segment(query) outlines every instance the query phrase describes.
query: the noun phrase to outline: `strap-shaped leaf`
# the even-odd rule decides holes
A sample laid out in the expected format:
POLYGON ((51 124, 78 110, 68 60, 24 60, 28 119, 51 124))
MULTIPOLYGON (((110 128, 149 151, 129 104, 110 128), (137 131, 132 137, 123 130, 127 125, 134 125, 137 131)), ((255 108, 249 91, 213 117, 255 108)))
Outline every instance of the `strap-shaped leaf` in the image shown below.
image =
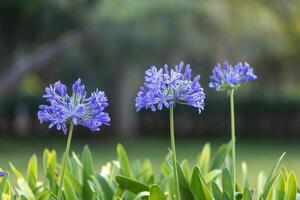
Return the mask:
POLYGON ((119 185, 120 188, 124 190, 127 190, 137 195, 139 193, 144 191, 148 191, 151 189, 148 186, 138 181, 128 177, 122 176, 116 176, 116 180, 119 185))
POLYGON ((150 195, 149 200, 167 200, 163 192, 159 186, 155 184, 156 185, 152 185, 150 189, 150 195))
POLYGON ((224 165, 225 161, 226 158, 230 150, 230 147, 232 147, 226 144, 222 144, 224 145, 221 145, 212 158, 211 164, 210 166, 210 170, 217 169, 219 169, 224 165))
POLYGON ((13 172, 17 178, 23 178, 24 179, 23 175, 22 175, 18 169, 10 162, 9 163, 10 167, 13 172))
POLYGON ((76 194, 71 182, 70 181, 68 177, 65 177, 64 181, 64 185, 63 186, 64 192, 66 199, 77 199, 76 196, 76 194))
POLYGON ((193 192, 197 198, 199 200, 204 200, 206 199, 205 196, 203 188, 201 183, 200 172, 197 166, 193 169, 191 183, 191 188, 193 192))
POLYGON ((105 198, 104 199, 112 200, 113 198, 113 191, 112 189, 105 178, 98 174, 97 173, 96 178, 97 180, 100 185, 105 198))
POLYGON ((41 193, 37 196, 37 200, 49 200, 50 199, 52 194, 51 193, 50 191, 45 191, 41 193))
POLYGON ((208 188, 208 187, 204 181, 201 175, 200 171, 196 166, 193 171, 191 184, 191 188, 197 198, 197 199, 202 200, 213 200, 213 197, 208 188))
POLYGON ((243 179, 242 181, 243 187, 248 187, 249 185, 249 178, 248 167, 246 162, 242 162, 242 168, 241 166, 242 170, 243 179))
POLYGON ((83 195, 84 199, 89 200, 93 198, 93 193, 89 184, 87 182, 91 180, 91 176, 94 174, 93 163, 92 155, 88 147, 86 145, 83 150, 82 155, 81 161, 83 165, 82 174, 83 172, 83 184, 82 197, 83 195))
POLYGON ((272 170, 269 175, 267 180, 270 179, 271 179, 271 177, 276 175, 278 168, 280 165, 282 161, 282 160, 284 157, 286 153, 284 152, 280 157, 277 162, 274 166, 272 170))
POLYGON ((244 189, 243 196, 242 200, 252 200, 252 195, 249 189, 247 187, 244 189))
POLYGON ((226 195, 229 199, 233 199, 233 187, 232 178, 228 169, 226 167, 223 171, 222 177, 222 181, 223 193, 227 194, 226 195))
POLYGON ((2 179, 0 185, 0 196, 1 198, 4 191, 5 187, 7 183, 8 177, 9 176, 7 171, 6 173, 2 179))
POLYGON ((272 177, 272 179, 268 181, 265 185, 262 195, 261 194, 262 199, 268 199, 268 197, 270 198, 271 196, 269 195, 273 195, 273 189, 274 183, 278 176, 278 173, 277 175, 272 177))
POLYGON ((222 171, 218 169, 215 169, 211 171, 204 176, 204 179, 207 183, 213 180, 222 173, 222 171))
MULTIPOLYGON (((134 199, 132 200, 137 200, 146 199, 144 200, 148 199, 149 195, 149 192, 147 191, 143 191, 145 192, 142 192, 136 195, 134 199)), ((132 199, 132 197, 129 197, 129 199, 132 199)))
POLYGON ((295 172, 291 172, 288 178, 287 185, 288 183, 287 187, 288 185, 287 189, 288 187, 287 192, 287 200, 294 200, 296 199, 297 187, 296 177, 294 173, 295 172))
POLYGON ((80 198, 82 195, 82 185, 79 181, 77 177, 72 174, 69 169, 66 169, 66 178, 67 176, 69 180, 72 185, 73 188, 80 198))
POLYGON ((265 184, 263 188, 263 192, 261 196, 261 198, 266 199, 267 199, 267 197, 271 195, 270 193, 272 189, 273 191, 273 185, 275 181, 279 174, 277 171, 279 166, 280 165, 282 160, 285 155, 285 153, 284 152, 278 160, 276 164, 275 164, 268 177, 266 180, 265 184))
POLYGON ((50 151, 47 149, 45 149, 43 155, 43 165, 44 173, 46 174, 45 184, 47 184, 46 182, 50 182, 49 183, 50 188, 53 193, 57 194, 58 186, 56 179, 56 175, 57 175, 55 171, 57 166, 57 162, 56 153, 55 151, 50 151))
POLYGON ((273 200, 274 192, 274 188, 273 185, 270 189, 266 198, 266 200, 273 200))
POLYGON ((131 169, 129 164, 127 155, 125 150, 121 144, 118 144, 117 147, 118 160, 119 160, 121 171, 124 176, 128 177, 132 177, 132 174, 131 169))
POLYGON ((194 196, 188 183, 185 177, 179 164, 177 162, 178 177, 179 183, 179 187, 181 199, 188 199, 193 200, 194 198, 194 196))
POLYGON ((218 185, 214 182, 210 183, 212 184, 212 192, 213 190, 214 199, 218 200, 216 199, 222 199, 222 193, 218 185))
POLYGON ((277 184, 276 199, 277 200, 283 200, 285 199, 286 185, 284 175, 281 173, 278 180, 277 184))
POLYGON ((37 178, 38 174, 38 168, 37 159, 36 155, 33 155, 30 159, 29 164, 28 162, 27 173, 27 179, 29 187, 33 190, 34 190, 36 186, 36 182, 38 177, 37 178))
POLYGON ((211 155, 211 148, 209 143, 205 144, 199 156, 198 155, 197 163, 201 172, 204 174, 205 174, 209 171, 211 155))
POLYGON ((24 178, 18 178, 17 181, 20 191, 20 194, 24 196, 27 200, 34 200, 36 199, 35 196, 30 188, 24 178))
POLYGON ((144 181, 148 184, 152 184, 154 180, 153 180, 154 178, 153 173, 153 169, 151 161, 148 159, 146 159, 143 161, 142 168, 144 172, 144 177, 146 180, 144 181))
POLYGON ((190 171, 188 160, 184 159, 181 164, 182 171, 187 181, 188 179, 189 181, 189 179, 190 173, 189 175, 190 171))

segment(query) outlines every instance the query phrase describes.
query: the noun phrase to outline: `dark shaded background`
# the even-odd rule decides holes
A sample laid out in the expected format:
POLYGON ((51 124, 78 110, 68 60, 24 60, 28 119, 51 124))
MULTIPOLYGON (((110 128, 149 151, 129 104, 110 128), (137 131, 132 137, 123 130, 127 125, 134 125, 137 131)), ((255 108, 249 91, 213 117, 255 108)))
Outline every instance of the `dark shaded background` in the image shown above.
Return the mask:
MULTIPOLYGON (((176 134, 185 136, 216 137, 227 137, 229 128, 229 100, 224 93, 220 93, 208 88, 209 76, 214 65, 225 60, 233 63, 248 61, 254 68, 259 80, 248 84, 239 90, 236 97, 237 127, 239 137, 251 138, 266 137, 285 139, 299 138, 300 124, 300 68, 300 1, 294 0, 283 1, 279 0, 217 1, 194 0, 188 1, 172 0, 153 0, 149 1, 131 0, 32 0, 28 1, 18 0, 0 0, 0 136, 12 136, 45 135, 54 134, 55 130, 47 130, 46 125, 39 125, 36 114, 39 104, 44 103, 42 96, 44 88, 55 81, 60 80, 69 86, 80 76, 90 92, 97 88, 106 91, 110 101, 109 111, 112 117, 112 126, 103 128, 103 133, 109 137, 120 135, 126 136, 147 135, 168 135, 168 111, 153 113, 149 111, 135 112, 134 101, 136 93, 143 82, 144 70, 152 65, 161 66, 166 63, 174 65, 182 61, 192 64, 193 74, 201 73, 201 83, 207 94, 205 111, 201 115, 194 109, 182 106, 176 107, 176 134)), ((86 136, 87 129, 80 128, 77 135, 86 136)))

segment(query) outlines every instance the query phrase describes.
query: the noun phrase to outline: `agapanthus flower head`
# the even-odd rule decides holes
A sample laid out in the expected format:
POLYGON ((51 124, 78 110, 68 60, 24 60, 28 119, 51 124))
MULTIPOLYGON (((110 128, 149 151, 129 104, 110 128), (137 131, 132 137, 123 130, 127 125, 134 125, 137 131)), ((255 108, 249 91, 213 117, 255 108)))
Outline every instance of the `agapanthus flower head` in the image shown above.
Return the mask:
POLYGON ((6 174, 6 172, 4 171, 0 171, 0 177, 4 177, 6 174))
POLYGON ((214 88, 218 91, 228 90, 233 89, 235 89, 239 87, 243 84, 249 81, 257 80, 257 76, 254 74, 254 70, 247 62, 243 63, 245 64, 239 63, 234 66, 233 66, 226 61, 225 60, 223 68, 219 62, 213 69, 213 73, 210 77, 210 80, 209 87, 214 88))
POLYGON ((192 78, 190 65, 188 63, 183 71, 184 63, 182 62, 170 70, 166 64, 163 68, 157 68, 153 66, 149 69, 145 71, 145 80, 144 84, 140 89, 137 95, 136 100, 136 106, 137 112, 143 108, 147 109, 149 108, 153 111, 160 110, 164 107, 168 108, 175 105, 176 103, 189 105, 198 109, 200 114, 204 107, 204 103, 205 95, 204 91, 199 82, 200 78, 200 75, 197 75, 193 80, 192 78))
POLYGON ((42 96, 47 100, 48 104, 39 106, 38 118, 42 124, 42 122, 50 122, 49 128, 56 126, 57 130, 62 130, 66 134, 69 126, 71 122, 75 125, 81 125, 85 126, 89 128, 93 131, 99 131, 101 125, 109 125, 110 121, 109 114, 104 111, 108 104, 108 100, 104 92, 96 90, 88 98, 85 86, 81 84, 81 79, 79 79, 72 85, 72 93, 70 96, 67 91, 67 87, 59 81, 50 86, 45 89, 46 94, 42 96))

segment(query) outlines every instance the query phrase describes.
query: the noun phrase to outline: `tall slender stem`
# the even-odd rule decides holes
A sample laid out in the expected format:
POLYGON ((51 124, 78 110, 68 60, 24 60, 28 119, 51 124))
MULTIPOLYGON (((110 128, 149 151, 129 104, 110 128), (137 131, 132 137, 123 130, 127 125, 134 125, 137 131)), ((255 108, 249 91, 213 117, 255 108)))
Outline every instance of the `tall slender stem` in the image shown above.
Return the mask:
POLYGON ((178 177, 177 165, 176 150, 175 142, 174 125, 174 105, 170 106, 170 128, 171 146, 173 162, 173 166, 174 170, 173 169, 174 175, 175 184, 176 198, 178 200, 180 200, 179 184, 178 177))
POLYGON ((233 88, 230 92, 230 103, 231 121, 231 133, 232 151, 232 168, 233 186, 233 190, 234 200, 235 200, 235 193, 236 187, 235 189, 236 181, 236 148, 235 127, 235 121, 234 104, 234 90, 233 88))
POLYGON ((64 154, 64 158, 62 167, 62 171, 60 183, 59 187, 58 196, 58 200, 61 200, 62 198, 62 190, 64 179, 66 168, 67 165, 66 165, 69 158, 69 154, 72 138, 74 124, 71 122, 69 131, 68 136, 66 148, 64 154))

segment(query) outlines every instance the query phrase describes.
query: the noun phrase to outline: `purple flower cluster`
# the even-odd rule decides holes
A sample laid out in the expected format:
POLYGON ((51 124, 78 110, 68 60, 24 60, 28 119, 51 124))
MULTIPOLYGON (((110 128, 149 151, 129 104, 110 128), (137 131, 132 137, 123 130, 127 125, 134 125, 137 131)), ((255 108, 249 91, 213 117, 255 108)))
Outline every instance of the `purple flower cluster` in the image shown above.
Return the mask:
POLYGON ((104 93, 104 92, 96 90, 96 91, 92 93, 90 97, 87 97, 87 93, 85 90, 85 86, 81 84, 81 80, 79 79, 73 84, 72 89, 73 93, 70 97, 67 92, 67 87, 59 81, 50 86, 45 89, 46 94, 42 96, 48 101, 49 105, 40 105, 38 115, 40 122, 50 122, 49 128, 56 126, 57 130, 63 130, 64 134, 67 134, 68 126, 71 122, 75 125, 79 124, 89 128, 93 131, 100 131, 99 127, 103 124, 108 126, 110 122, 110 118, 108 113, 104 112, 104 109, 108 106, 108 102, 107 98, 104 93))
POLYGON ((145 83, 140 89, 137 95, 136 102, 136 106, 137 112, 143 108, 147 109, 151 108, 152 111, 161 110, 164 106, 167 108, 176 104, 176 103, 189 105, 194 107, 198 109, 200 114, 204 108, 204 104, 205 94, 199 82, 200 78, 200 75, 196 76, 192 81, 191 69, 189 64, 186 65, 184 72, 182 72, 184 65, 182 61, 180 64, 175 66, 174 69, 169 70, 167 65, 165 65, 163 70, 162 68, 158 69, 154 66, 153 66, 145 72, 145 83))
POLYGON ((244 64, 240 63, 236 64, 234 67, 227 62, 225 60, 224 65, 222 69, 220 62, 214 67, 212 76, 210 76, 210 80, 209 87, 214 88, 218 91, 228 90, 231 89, 235 89, 247 82, 250 81, 257 79, 257 77, 254 73, 254 71, 252 67, 247 63, 244 64))
POLYGON ((4 177, 6 174, 6 172, 4 171, 0 171, 0 177, 4 177))

